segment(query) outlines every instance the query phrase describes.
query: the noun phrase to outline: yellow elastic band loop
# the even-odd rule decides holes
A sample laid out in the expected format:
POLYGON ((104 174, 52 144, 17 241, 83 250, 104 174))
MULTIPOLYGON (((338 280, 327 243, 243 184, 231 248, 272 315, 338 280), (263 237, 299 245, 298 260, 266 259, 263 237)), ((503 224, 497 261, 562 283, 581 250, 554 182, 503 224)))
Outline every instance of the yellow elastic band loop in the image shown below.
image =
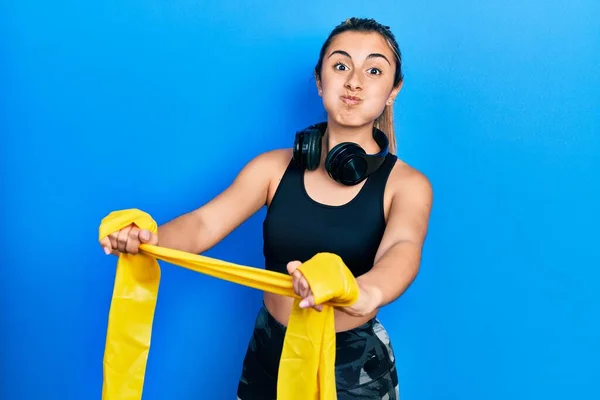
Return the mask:
MULTIPOLYGON (((294 294, 291 276, 271 271, 231 263, 207 257, 143 243, 138 254, 121 254, 118 259, 112 300, 109 313, 104 362, 103 400, 141 400, 160 278, 158 259, 214 277, 257 289, 295 298, 287 329, 279 369, 277 399, 292 400, 336 400, 335 371, 335 340, 334 307, 352 305, 358 299, 359 289, 353 276, 339 256, 329 253, 319 253, 299 267, 309 283, 318 304, 323 304, 323 311, 299 308, 299 298, 294 294)), ((112 212, 102 220, 99 230, 100 239, 131 224, 156 233, 157 225, 150 215, 136 208, 112 212)))

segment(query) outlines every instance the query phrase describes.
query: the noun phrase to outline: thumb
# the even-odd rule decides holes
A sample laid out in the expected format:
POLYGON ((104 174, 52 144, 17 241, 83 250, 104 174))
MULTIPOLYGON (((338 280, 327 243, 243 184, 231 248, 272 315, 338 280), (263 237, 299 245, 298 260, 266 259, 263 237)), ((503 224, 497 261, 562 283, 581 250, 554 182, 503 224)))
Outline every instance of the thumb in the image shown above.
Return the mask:
POLYGON ((292 275, 302 263, 299 261, 292 261, 287 264, 287 270, 290 275, 292 275))
POLYGON ((158 236, 155 234, 147 230, 140 230, 139 234, 139 238, 142 243, 146 243, 154 245, 158 245, 158 236))

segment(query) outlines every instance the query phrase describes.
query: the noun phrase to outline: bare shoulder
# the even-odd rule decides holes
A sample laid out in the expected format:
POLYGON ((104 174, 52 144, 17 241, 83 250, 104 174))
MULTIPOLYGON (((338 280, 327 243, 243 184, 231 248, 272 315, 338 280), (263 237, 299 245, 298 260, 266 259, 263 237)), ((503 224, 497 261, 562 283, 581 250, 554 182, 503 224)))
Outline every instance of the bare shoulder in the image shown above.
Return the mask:
POLYGON ((257 155, 257 156, 248 163, 248 167, 260 173, 261 176, 270 180, 277 179, 282 175, 289 164, 292 156, 292 148, 287 149, 277 149, 266 151, 257 155))
POLYGON ((381 247, 382 254, 394 243, 401 241, 409 241, 415 243, 422 244, 427 233, 430 213, 432 208, 433 198, 433 190, 429 179, 421 172, 398 158, 391 172, 386 187, 386 192, 388 211, 386 218, 387 223, 386 232, 381 247))
POLYGON ((275 149, 263 152, 258 155, 255 159, 260 164, 265 167, 282 167, 286 168, 290 161, 292 156, 292 148, 283 148, 281 149, 275 149))
POLYGON ((423 173, 399 158, 398 158, 389 176, 388 184, 394 199, 400 197, 405 198, 409 198, 413 201, 421 201, 430 205, 433 197, 433 188, 431 183, 427 176, 423 173))
POLYGON ((250 160, 243 168, 238 178, 248 175, 253 176, 262 181, 266 181, 270 180, 274 173, 282 169, 285 169, 290 160, 292 152, 291 149, 273 149, 275 150, 270 150, 260 153, 250 160))
POLYGON ((263 204, 269 205, 272 198, 291 160, 292 154, 292 148, 286 148, 282 149, 275 149, 266 151, 259 154, 249 161, 235 180, 247 182, 244 186, 245 190, 250 190, 254 191, 259 190, 262 196, 261 200, 263 204), (251 188, 247 187, 251 184, 251 188))
POLYGON ((386 230, 381 242, 377 257, 381 256, 397 242, 412 242, 420 247, 423 243, 427 234, 433 199, 433 193, 432 186, 428 178, 423 173, 402 160, 398 159, 392 169, 387 181, 385 193, 386 225, 386 230))
POLYGON ((283 149, 277 149, 266 152, 258 156, 257 162, 261 164, 261 168, 268 180, 268 186, 265 200, 265 204, 269 207, 280 182, 292 158, 292 148, 285 148, 283 149))

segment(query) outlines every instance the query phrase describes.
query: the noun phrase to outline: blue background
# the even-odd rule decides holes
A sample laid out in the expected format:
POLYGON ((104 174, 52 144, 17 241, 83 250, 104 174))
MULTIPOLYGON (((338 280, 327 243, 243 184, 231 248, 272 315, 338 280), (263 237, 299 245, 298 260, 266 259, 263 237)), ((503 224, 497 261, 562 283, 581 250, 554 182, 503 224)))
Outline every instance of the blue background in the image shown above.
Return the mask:
MULTIPOLYGON (((160 224, 199 206, 224 189, 246 162, 262 151, 291 145, 294 131, 324 117, 311 74, 320 46, 333 26, 350 16, 371 16, 392 27, 403 51, 406 80, 395 107, 400 157, 428 175, 435 189, 435 202, 420 275, 406 295, 380 313, 396 348, 403 400, 600 399, 599 259, 598 255, 600 127, 600 3, 593 1, 376 1, 281 2, 187 1, 21 1, 0 4, 0 112, 2 191, 2 265, 0 365, 0 398, 8 400, 49 399, 100 399, 105 334, 116 260, 103 254, 96 241, 99 220, 111 210, 134 207, 149 211, 160 224)), ((143 399, 233 399, 242 359, 261 293, 163 263, 163 276, 143 399)), ((246 265, 262 267, 261 211, 206 254, 246 265)))

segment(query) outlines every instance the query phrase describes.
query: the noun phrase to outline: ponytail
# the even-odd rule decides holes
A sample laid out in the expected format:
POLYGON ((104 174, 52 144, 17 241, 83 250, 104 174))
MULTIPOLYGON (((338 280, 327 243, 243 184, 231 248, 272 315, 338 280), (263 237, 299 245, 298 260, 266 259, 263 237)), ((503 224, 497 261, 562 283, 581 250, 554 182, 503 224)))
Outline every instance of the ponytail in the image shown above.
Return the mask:
POLYGON ((388 139, 389 143, 389 152, 395 155, 397 150, 396 137, 394 128, 393 113, 393 105, 386 105, 384 110, 380 116, 374 121, 374 126, 384 132, 388 139))

